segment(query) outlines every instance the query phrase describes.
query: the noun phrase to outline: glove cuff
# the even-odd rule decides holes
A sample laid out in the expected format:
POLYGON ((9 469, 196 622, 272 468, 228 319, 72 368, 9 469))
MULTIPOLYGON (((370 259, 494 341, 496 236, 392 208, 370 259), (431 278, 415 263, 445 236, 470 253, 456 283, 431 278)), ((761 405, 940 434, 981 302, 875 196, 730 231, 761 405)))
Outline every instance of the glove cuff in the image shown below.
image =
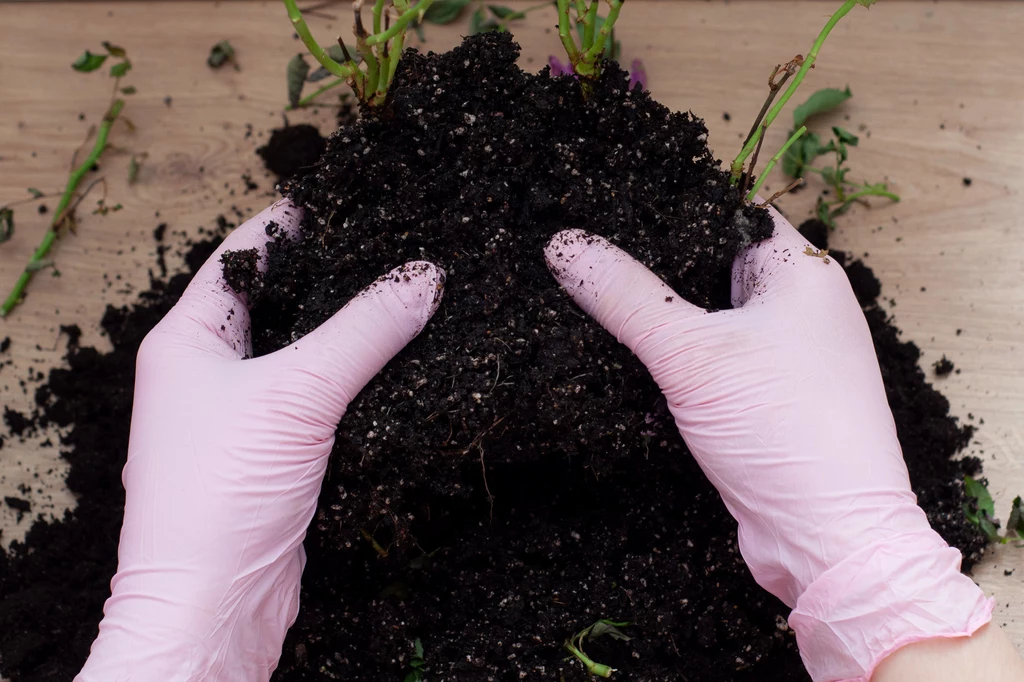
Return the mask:
POLYGON ((897 649, 920 640, 969 636, 990 621, 994 604, 971 579, 960 572, 961 553, 947 544, 931 529, 925 532, 901 535, 859 551, 824 573, 800 596, 788 622, 795 633, 803 662, 814 682, 869 682, 876 666, 897 649))

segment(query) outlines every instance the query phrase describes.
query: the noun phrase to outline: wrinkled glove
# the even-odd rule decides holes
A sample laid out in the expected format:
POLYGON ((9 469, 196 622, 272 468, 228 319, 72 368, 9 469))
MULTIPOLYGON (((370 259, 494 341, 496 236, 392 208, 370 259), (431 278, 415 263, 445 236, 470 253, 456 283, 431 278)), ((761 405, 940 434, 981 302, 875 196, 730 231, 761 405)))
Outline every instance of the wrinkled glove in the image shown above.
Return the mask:
POLYGON ((868 681, 877 663, 901 646, 927 638, 967 636, 989 621, 993 605, 959 569, 962 556, 931 529, 912 492, 867 324, 841 266, 817 253, 784 218, 772 209, 776 230, 774 237, 744 250, 733 264, 732 309, 710 313, 683 300, 653 273, 605 240, 574 229, 557 234, 545 252, 551 272, 579 305, 640 358, 662 390, 683 438, 737 521, 740 551, 758 583, 794 609, 790 618, 805 665, 815 682, 868 681))
POLYGON ((318 329, 273 354, 251 360, 250 316, 244 301, 224 284, 220 257, 225 251, 256 248, 262 257, 269 232, 297 233, 301 212, 286 202, 277 203, 237 229, 198 273, 178 303, 145 339, 139 351, 128 460, 122 475, 127 501, 119 548, 119 564, 92 652, 77 680, 84 682, 264 681, 277 666, 285 634, 297 616, 300 578, 305 560, 302 542, 314 511, 338 424, 350 401, 373 376, 422 329, 440 302, 444 273, 430 263, 409 263, 376 281, 318 329))

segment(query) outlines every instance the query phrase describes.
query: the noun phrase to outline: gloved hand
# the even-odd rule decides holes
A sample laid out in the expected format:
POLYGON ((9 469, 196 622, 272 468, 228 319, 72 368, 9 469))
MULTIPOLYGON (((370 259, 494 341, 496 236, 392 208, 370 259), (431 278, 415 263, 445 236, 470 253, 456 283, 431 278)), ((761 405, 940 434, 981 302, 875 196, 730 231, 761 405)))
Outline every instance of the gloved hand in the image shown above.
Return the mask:
POLYGON ((738 536, 741 553, 758 583, 794 609, 790 618, 805 665, 815 681, 869 680, 876 665, 896 648, 925 638, 967 636, 989 621, 993 605, 970 579, 959 573, 961 556, 931 529, 912 492, 867 324, 842 268, 832 260, 805 254, 808 242, 774 210, 775 236, 742 252, 733 265, 732 310, 710 313, 685 301, 645 267, 603 239, 573 229, 556 235, 545 250, 551 272, 577 303, 640 358, 662 390, 682 436, 739 525, 738 536))
POLYGON ((263 255, 269 222, 290 235, 299 230, 300 210, 281 201, 239 227, 201 269, 179 302, 145 339, 139 351, 128 460, 123 473, 126 504, 119 549, 119 565, 89 659, 76 680, 87 682, 263 681, 269 679, 278 662, 284 638, 298 611, 300 578, 305 560, 302 543, 314 510, 339 420, 359 390, 422 329, 440 302, 444 273, 430 263, 409 263, 377 280, 317 330, 271 355, 245 360, 251 353, 249 313, 243 300, 224 284, 220 256, 227 250, 255 248, 263 255))

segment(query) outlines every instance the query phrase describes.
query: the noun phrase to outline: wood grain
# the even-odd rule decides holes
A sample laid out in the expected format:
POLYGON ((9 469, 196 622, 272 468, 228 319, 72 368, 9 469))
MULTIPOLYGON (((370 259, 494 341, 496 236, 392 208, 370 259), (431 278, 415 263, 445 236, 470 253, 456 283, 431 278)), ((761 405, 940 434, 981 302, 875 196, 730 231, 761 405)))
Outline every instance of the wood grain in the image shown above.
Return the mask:
MULTIPOLYGON (((999 513, 1005 518, 1013 494, 1024 493, 1024 243, 1020 216, 1024 210, 1024 132, 1019 103, 1024 100, 1023 4, 975 0, 937 3, 886 1, 869 10, 856 10, 837 28, 807 80, 804 96, 817 87, 850 85, 855 95, 842 112, 815 125, 841 124, 862 135, 850 163, 856 179, 888 180, 904 201, 850 212, 836 237, 837 246, 863 255, 881 278, 897 324, 922 348, 924 368, 946 353, 962 372, 938 381, 957 415, 981 427, 971 451, 983 456, 999 513)), ((11 336, 14 367, 0 367, 2 403, 20 410, 28 406, 35 383, 19 384, 29 369, 44 371, 61 360, 58 325, 74 322, 84 327, 84 343, 104 345, 96 324, 106 303, 124 303, 145 283, 155 255, 152 231, 162 221, 173 231, 191 234, 220 214, 251 214, 270 202, 271 185, 252 151, 282 119, 285 62, 300 49, 277 2, 215 3, 185 1, 0 5, 5 38, 0 44, 0 203, 23 199, 29 186, 56 193, 63 185, 72 154, 105 110, 111 83, 102 74, 78 75, 67 66, 84 49, 108 39, 127 47, 136 68, 127 82, 138 86, 125 111, 137 130, 118 125, 98 174, 106 178, 108 203, 123 203, 124 210, 104 216, 90 215, 94 197, 83 202, 78 233, 62 240, 55 255, 61 276, 38 275, 22 308, 0 324, 0 338, 11 336), (241 68, 211 71, 204 62, 210 46, 225 37, 236 47, 241 68), (148 154, 137 184, 126 184, 129 158, 140 151, 148 154), (245 173, 252 173, 260 190, 244 194, 245 173)), ((823 2, 733 2, 651 2, 630 4, 619 22, 625 60, 643 58, 654 94, 673 109, 690 109, 707 119, 712 147, 724 158, 733 155, 762 101, 770 67, 806 50, 832 8, 823 2)), ((0 452, 0 497, 29 484, 35 512, 58 512, 73 502, 60 485, 63 470, 55 448, 38 447, 51 433, 19 441, 11 438, 0 452)), ((993 549, 974 577, 998 602, 997 619, 1024 648, 1024 549, 1006 546, 993 549)), ((0 247, 0 289, 7 292, 44 230, 46 221, 31 204, 17 207, 15 238, 0 247)), ((540 69, 549 54, 560 54, 553 12, 544 8, 517 27, 525 69, 540 69)), ((453 45, 466 24, 429 28, 427 48, 438 50, 453 45)), ((348 9, 341 5, 325 10, 343 19, 311 22, 324 41, 348 26, 348 9)), ((795 222, 809 214, 816 191, 808 190, 780 202, 795 222)), ((29 524, 0 507, 5 542, 20 536, 29 524)), ((289 116, 329 126, 329 109, 289 116)), ((779 147, 786 125, 770 131, 765 148, 779 147)))

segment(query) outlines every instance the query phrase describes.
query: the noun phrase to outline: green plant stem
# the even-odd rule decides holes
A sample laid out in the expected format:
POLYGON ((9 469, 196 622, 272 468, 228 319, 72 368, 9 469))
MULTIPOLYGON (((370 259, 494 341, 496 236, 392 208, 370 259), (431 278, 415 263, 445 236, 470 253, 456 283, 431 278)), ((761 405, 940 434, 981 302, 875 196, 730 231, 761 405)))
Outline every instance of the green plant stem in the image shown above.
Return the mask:
POLYGON ((786 142, 772 158, 766 166, 763 172, 759 175, 757 180, 754 185, 746 196, 746 201, 752 201, 756 194, 767 179, 770 172, 786 152, 798 139, 802 137, 807 130, 806 126, 801 126, 786 142))
POLYGON ((399 34, 403 32, 410 22, 417 16, 425 12, 433 2, 435 0, 421 0, 416 5, 411 7, 399 16, 399 17, 391 27, 382 33, 376 33, 368 37, 366 40, 367 45, 373 46, 388 42, 399 34))
POLYGON ((596 62, 604 53, 605 46, 608 38, 611 34, 615 23, 621 10, 623 4, 623 0, 609 0, 610 7, 608 15, 605 19, 594 43, 587 51, 584 56, 585 61, 590 62, 596 62))
POLYGON ((106 147, 110 129, 125 105, 125 100, 115 99, 104 116, 98 130, 96 140, 87 158, 69 174, 68 180, 62 195, 54 212, 54 218, 40 245, 36 249, 6 300, 0 308, 0 318, 6 317, 20 302, 25 290, 35 272, 31 267, 44 259, 59 235, 59 230, 66 217, 66 212, 76 189, 85 175, 99 159, 106 147))
POLYGON ((290 19, 296 32, 310 53, 324 68, 337 77, 348 80, 359 74, 358 69, 346 64, 340 64, 332 59, 316 41, 303 18, 301 12, 296 4, 295 0, 283 0, 290 19))
POLYGON ((290 105, 285 108, 286 111, 302 108, 308 105, 321 94, 327 91, 346 83, 348 81, 341 79, 332 82, 320 88, 308 95, 300 99, 294 108, 290 105))
POLYGON ((584 18, 584 34, 581 47, 583 51, 587 50, 594 44, 596 28, 596 22, 599 6, 599 0, 592 0, 591 4, 584 18))
POLYGON ((834 13, 821 31, 799 70, 793 79, 789 87, 765 116, 763 125, 757 128, 753 136, 748 140, 732 164, 731 171, 731 182, 734 186, 742 175, 745 162, 752 152, 763 131, 771 125, 802 82, 814 63, 820 50, 828 36, 837 23, 858 4, 858 0, 846 0, 842 6, 834 13))
POLYGON ((557 4, 559 19, 559 37, 566 51, 571 65, 575 66, 580 57, 580 53, 576 46, 571 31, 569 15, 569 0, 557 0, 557 4))
POLYGON ((575 646, 570 642, 566 641, 563 646, 585 666, 589 673, 596 676, 604 678, 610 678, 615 669, 607 665, 598 663, 589 658, 583 651, 575 646))
POLYGON ((374 33, 380 33, 382 29, 382 16, 386 0, 376 0, 373 12, 373 21, 374 33))
POLYGON ((393 81, 401 57, 404 50, 405 31, 396 37, 389 51, 389 61, 386 76, 386 81, 389 86, 393 81))

